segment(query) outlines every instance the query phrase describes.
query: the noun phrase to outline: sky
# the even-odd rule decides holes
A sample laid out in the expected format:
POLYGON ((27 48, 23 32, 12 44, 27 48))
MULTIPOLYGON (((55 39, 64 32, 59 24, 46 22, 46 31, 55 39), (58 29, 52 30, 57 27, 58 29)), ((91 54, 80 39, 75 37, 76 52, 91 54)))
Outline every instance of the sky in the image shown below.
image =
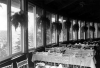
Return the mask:
POLYGON ((0 25, 0 30, 7 30, 7 26, 6 28, 7 24, 7 8, 6 10, 7 6, 5 4, 1 3, 0 4, 2 7, 0 7, 0 23, 2 23, 2 25, 0 25))

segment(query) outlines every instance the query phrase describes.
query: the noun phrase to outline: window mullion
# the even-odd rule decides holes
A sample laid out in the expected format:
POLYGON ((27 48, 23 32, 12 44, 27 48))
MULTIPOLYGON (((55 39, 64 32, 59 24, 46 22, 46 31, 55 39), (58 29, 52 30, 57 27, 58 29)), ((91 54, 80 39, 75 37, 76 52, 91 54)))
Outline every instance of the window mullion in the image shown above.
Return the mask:
POLYGON ((63 36, 64 28, 63 17, 61 17, 62 27, 61 38, 61 42, 63 42, 63 36))
POLYGON ((12 53, 12 34, 11 25, 12 27, 11 22, 11 0, 7 0, 7 43, 9 47, 9 55, 13 54, 12 53))
MULTIPOLYGON (((27 27, 23 28, 25 27, 21 27, 21 42, 22 50, 24 53, 28 53, 28 20, 25 22, 27 23, 27 27)), ((27 7, 28 9, 28 2, 25 2, 28 0, 21 0, 21 10, 23 10, 27 15, 27 20, 28 18, 28 12, 27 14, 28 10, 27 7)))
POLYGON ((52 42, 52 30, 51 32, 52 28, 52 15, 50 13, 50 43, 51 41, 50 45, 52 42))

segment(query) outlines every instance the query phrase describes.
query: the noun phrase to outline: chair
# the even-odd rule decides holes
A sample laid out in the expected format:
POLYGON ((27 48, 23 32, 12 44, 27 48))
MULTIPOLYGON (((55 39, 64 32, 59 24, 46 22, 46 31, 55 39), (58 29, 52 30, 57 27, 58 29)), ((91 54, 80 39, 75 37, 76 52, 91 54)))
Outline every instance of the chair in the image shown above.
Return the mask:
POLYGON ((13 68, 13 63, 10 65, 8 65, 1 68, 13 68))
POLYGON ((28 57, 27 59, 19 62, 17 62, 17 68, 29 68, 28 61, 28 57))

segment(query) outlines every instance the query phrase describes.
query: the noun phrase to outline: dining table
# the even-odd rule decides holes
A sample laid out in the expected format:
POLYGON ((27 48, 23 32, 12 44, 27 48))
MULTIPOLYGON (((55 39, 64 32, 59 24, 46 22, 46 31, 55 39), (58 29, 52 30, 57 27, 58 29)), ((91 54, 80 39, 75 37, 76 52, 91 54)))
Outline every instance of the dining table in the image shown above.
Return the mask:
POLYGON ((92 68, 96 68, 95 63, 96 65, 96 61, 94 57, 94 52, 93 54, 94 51, 93 50, 89 50, 79 49, 80 50, 76 49, 69 49, 69 51, 67 47, 65 54, 53 52, 52 53, 48 52, 36 52, 36 53, 32 55, 32 62, 37 61, 43 61, 55 63, 60 63, 65 64, 76 65, 88 67, 92 68))

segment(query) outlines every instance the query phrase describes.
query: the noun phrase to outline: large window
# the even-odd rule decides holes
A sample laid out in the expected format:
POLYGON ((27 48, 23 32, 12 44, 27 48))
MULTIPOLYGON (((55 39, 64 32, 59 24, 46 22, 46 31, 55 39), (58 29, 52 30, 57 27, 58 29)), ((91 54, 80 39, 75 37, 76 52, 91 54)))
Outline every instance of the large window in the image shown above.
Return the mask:
MULTIPOLYGON (((12 24, 12 54, 16 53, 21 51, 21 25, 19 25, 16 29, 12 24)), ((11 0, 11 15, 15 14, 15 13, 20 11, 20 0, 16 0, 15 2, 15 0, 11 0)))
POLYGON ((0 1, 0 19, 1 23, 0 28, 0 60, 6 57, 7 57, 12 54, 17 53, 21 51, 21 27, 19 24, 18 28, 16 28, 12 25, 9 24, 11 24, 10 20, 10 16, 12 15, 15 14, 15 13, 20 11, 20 0, 16 0, 15 2, 15 0, 11 0, 11 5, 10 7, 10 4, 7 4, 8 1, 6 0, 2 1, 0 1), (11 7, 11 15, 10 14, 10 9, 9 8, 11 7))
MULTIPOLYGON (((0 23, 1 21, 0 30, 0 60, 5 57, 9 55, 9 46, 7 44, 7 5, 3 3, 0 3, 0 23)), ((7 0, 4 1, 6 2, 7 0)))

